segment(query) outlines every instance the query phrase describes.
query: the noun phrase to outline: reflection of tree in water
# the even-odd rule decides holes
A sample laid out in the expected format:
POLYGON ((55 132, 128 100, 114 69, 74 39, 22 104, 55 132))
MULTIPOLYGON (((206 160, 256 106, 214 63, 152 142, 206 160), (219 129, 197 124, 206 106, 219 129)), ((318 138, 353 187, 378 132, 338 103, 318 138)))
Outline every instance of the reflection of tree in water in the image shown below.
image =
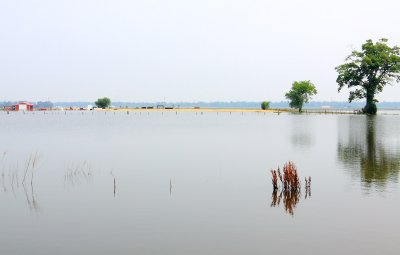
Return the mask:
POLYGON ((292 142, 293 145, 304 148, 305 147, 310 147, 313 143, 312 137, 308 134, 304 132, 300 133, 292 134, 291 138, 292 142))
POLYGON ((314 142, 313 140, 312 131, 313 126, 309 119, 307 118, 296 118, 300 116, 294 116, 293 119, 292 117, 293 122, 291 126, 292 127, 291 136, 291 140, 292 144, 296 147, 300 147, 302 149, 308 148, 312 146, 314 142))
POLYGON ((399 151, 393 150, 393 144, 389 144, 397 139, 385 140, 385 136, 390 135, 393 133, 384 134, 383 129, 386 127, 382 124, 389 125, 392 123, 385 122, 385 119, 378 116, 356 116, 348 119, 348 130, 342 124, 339 130, 345 128, 346 134, 339 133, 338 154, 339 160, 347 167, 352 170, 355 174, 360 176, 361 180, 368 188, 373 184, 379 187, 384 187, 388 180, 397 181, 400 166, 400 155, 399 151), (380 124, 378 130, 376 127, 380 124))
MULTIPOLYGON (((281 202, 282 201, 283 201, 283 205, 286 213, 287 213, 293 216, 296 207, 300 201, 301 199, 301 194, 300 190, 281 190, 283 191, 274 190, 272 194, 271 200, 271 207, 279 207, 281 202)), ((311 196, 311 188, 306 186, 304 199, 306 199, 311 196)))

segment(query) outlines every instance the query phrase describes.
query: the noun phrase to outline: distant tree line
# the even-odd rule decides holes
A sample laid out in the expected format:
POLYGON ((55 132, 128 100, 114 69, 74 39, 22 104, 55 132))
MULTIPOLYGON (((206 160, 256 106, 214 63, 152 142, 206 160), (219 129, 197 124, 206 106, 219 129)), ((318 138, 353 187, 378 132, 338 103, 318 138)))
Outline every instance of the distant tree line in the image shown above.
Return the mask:
MULTIPOLYGON (((259 109, 262 102, 242 101, 244 102, 175 102, 165 103, 168 105, 174 105, 175 107, 190 108, 197 106, 201 107, 222 108, 238 108, 259 109)), ((362 108, 365 104, 364 102, 354 101, 350 103, 346 101, 311 101, 307 104, 307 108, 319 108, 322 106, 329 106, 332 108, 339 108, 337 109, 346 108, 362 108)), ((165 104, 161 102, 113 102, 112 105, 118 108, 121 107, 130 107, 155 106, 159 104, 165 104)), ((80 102, 52 102, 53 106, 68 107, 86 107, 89 105, 93 105, 93 102, 80 102)), ((377 105, 378 107, 389 108, 400 108, 400 102, 378 102, 377 105)), ((278 101, 276 102, 270 102, 270 108, 290 108, 288 101, 278 101)), ((0 103, 0 107, 7 106, 18 103, 18 102, 4 101, 0 103)))
MULTIPOLYGON (((346 86, 350 91, 348 104, 341 102, 324 102, 319 104, 315 102, 307 105, 311 107, 329 106, 333 108, 354 107, 359 107, 360 104, 352 103, 354 100, 365 99, 366 103, 361 112, 367 114, 376 114, 378 101, 375 95, 382 91, 384 87, 400 81, 400 46, 389 47, 386 43, 389 41, 386 39, 381 39, 375 43, 371 40, 367 40, 362 46, 360 51, 354 51, 345 59, 345 63, 334 68, 338 74, 336 81, 339 87, 339 92, 346 86)), ((261 102, 261 108, 265 110, 270 107, 281 108, 291 107, 297 109, 301 112, 305 104, 309 103, 312 96, 317 94, 317 90, 314 84, 308 80, 303 81, 296 81, 292 84, 292 88, 284 95, 290 102, 285 102, 271 103, 268 101, 261 102)), ((167 103, 165 102, 147 103, 134 103, 114 102, 114 107, 135 107, 152 106, 160 104, 165 105, 172 105, 177 108, 184 107, 247 108, 260 108, 260 102, 188 102, 167 103)), ((106 97, 98 99, 95 103, 97 107, 106 108, 111 105, 111 100, 106 97)), ((71 106, 86 107, 91 102, 70 102, 66 103, 57 103, 56 106, 71 106)), ((53 103, 49 101, 44 102, 38 101, 35 107, 40 108, 49 108, 53 107, 53 103)), ((0 103, 0 107, 9 106, 18 102, 5 101, 0 103)), ((390 107, 399 107, 400 103, 381 103, 390 107)))
POLYGON ((36 108, 52 108, 54 106, 52 102, 50 101, 39 101, 33 106, 36 108))

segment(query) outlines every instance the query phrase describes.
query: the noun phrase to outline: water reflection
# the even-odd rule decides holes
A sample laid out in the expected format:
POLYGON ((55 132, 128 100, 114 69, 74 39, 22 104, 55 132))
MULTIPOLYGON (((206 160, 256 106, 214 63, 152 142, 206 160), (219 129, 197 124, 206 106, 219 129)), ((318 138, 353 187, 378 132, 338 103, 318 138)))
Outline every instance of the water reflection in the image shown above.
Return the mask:
POLYGON ((40 207, 34 191, 34 183, 32 178, 28 184, 22 180, 22 176, 21 179, 18 174, 18 166, 12 168, 6 169, 4 165, 2 165, 1 179, 0 184, 1 182, 1 189, 3 193, 7 194, 11 193, 14 198, 17 199, 19 194, 23 194, 29 210, 34 213, 40 213, 40 207), (22 185, 22 191, 19 189, 22 185))
POLYGON ((291 132, 291 140, 292 144, 296 147, 298 147, 301 149, 306 149, 312 146, 314 142, 312 132, 313 134, 313 125, 308 118, 302 118, 305 116, 301 116, 301 118, 295 118, 300 116, 296 116, 296 117, 292 119, 291 132))
POLYGON ((112 176, 113 180, 113 195, 115 199, 116 196, 116 179, 113 173, 113 171, 111 171, 110 174, 112 176))
POLYGON ((353 175, 360 177, 364 186, 369 188, 373 186, 382 188, 386 185, 387 181, 397 182, 400 165, 400 153, 393 144, 393 142, 399 141, 397 132, 393 132, 388 123, 386 122, 384 117, 374 116, 355 116, 345 120, 349 123, 340 122, 338 146, 337 151, 339 161, 343 163, 347 168, 351 170, 353 175))
POLYGON ((40 212, 40 207, 38 202, 36 199, 34 189, 34 187, 32 183, 30 186, 29 192, 25 184, 22 184, 24 192, 28 207, 31 212, 38 213, 40 212))
POLYGON ((170 178, 170 187, 169 191, 170 193, 170 197, 172 194, 172 178, 170 178))
POLYGON ((68 166, 67 167, 64 177, 64 183, 65 187, 72 187, 78 185, 83 182, 88 183, 92 182, 93 174, 93 169, 91 165, 86 161, 82 162, 74 163, 72 163, 68 166))
MULTIPOLYGON (((290 189, 286 190, 280 190, 282 191, 275 190, 272 192, 271 201, 271 207, 279 207, 282 201, 285 212, 293 216, 296 208, 301 199, 301 192, 298 190, 293 190, 290 189)), ((311 196, 311 187, 307 187, 306 186, 304 199, 310 198, 311 196)))

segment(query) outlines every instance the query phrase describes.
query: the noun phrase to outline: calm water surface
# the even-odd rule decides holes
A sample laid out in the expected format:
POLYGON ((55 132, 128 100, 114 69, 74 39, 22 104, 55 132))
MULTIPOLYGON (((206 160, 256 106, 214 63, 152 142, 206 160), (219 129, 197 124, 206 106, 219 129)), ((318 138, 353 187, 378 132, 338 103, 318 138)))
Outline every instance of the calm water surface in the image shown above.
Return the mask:
POLYGON ((8 115, 0 112, 0 254, 175 254, 332 254, 398 254, 400 247, 400 198, 398 181, 400 165, 400 117, 385 115, 373 117, 350 115, 302 115, 250 113, 222 113, 142 112, 120 113, 84 112, 12 113, 8 115), (269 171, 290 160, 295 161, 301 177, 312 176, 311 191, 298 194, 273 193, 269 171))

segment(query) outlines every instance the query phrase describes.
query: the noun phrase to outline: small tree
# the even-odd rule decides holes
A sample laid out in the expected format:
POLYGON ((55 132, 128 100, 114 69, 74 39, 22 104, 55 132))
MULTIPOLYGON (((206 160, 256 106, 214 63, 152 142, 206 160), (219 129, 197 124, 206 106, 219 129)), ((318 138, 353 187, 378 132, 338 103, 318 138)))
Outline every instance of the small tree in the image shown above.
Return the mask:
POLYGON ((270 102, 268 101, 263 101, 261 104, 261 108, 262 110, 266 110, 270 108, 270 102))
POLYGON ((99 98, 95 103, 96 106, 100 108, 104 109, 110 106, 111 102, 111 100, 109 98, 105 97, 103 98, 99 98))
POLYGON ((349 88, 358 87, 354 90, 350 91, 349 102, 352 102, 353 100, 366 98, 366 105, 363 109, 363 113, 370 114, 376 114, 377 111, 375 95, 383 90, 383 87, 395 81, 400 82, 400 48, 396 46, 391 48, 386 43, 388 39, 380 39, 375 45, 372 40, 367 40, 362 46, 362 51, 353 51, 351 55, 346 58, 346 63, 335 68, 338 73, 337 82, 339 86, 338 91, 340 91, 344 86, 349 88))
POLYGON ((312 95, 316 95, 317 91, 314 85, 311 81, 296 81, 292 84, 292 88, 287 94, 286 92, 285 97, 289 100, 290 100, 289 104, 291 108, 299 109, 299 112, 302 112, 303 104, 308 103, 311 98, 312 95))

